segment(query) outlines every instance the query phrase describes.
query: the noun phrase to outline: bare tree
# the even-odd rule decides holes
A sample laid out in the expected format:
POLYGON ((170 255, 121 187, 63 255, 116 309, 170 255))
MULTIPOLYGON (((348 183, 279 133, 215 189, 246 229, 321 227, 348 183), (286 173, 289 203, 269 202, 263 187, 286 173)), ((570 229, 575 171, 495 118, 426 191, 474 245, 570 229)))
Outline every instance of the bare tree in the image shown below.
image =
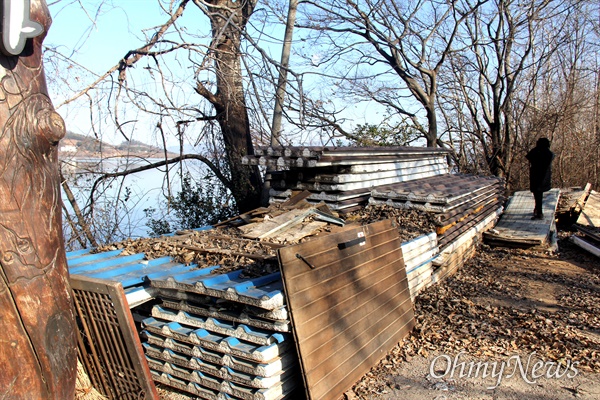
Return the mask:
POLYGON ((231 178, 227 185, 231 190, 241 212, 260 206, 261 179, 258 167, 242 165, 241 160, 243 156, 253 152, 253 146, 243 84, 241 42, 247 24, 256 4, 256 0, 217 0, 207 1, 195 0, 195 2, 209 18, 212 26, 212 38, 209 55, 215 62, 216 92, 212 93, 202 81, 197 82, 196 91, 212 104, 215 110, 214 118, 218 121, 223 137, 231 178))
MULTIPOLYGON (((448 111, 452 108, 469 116, 469 122, 460 128, 468 130, 473 139, 470 143, 475 144, 490 172, 495 175, 510 178, 510 168, 516 141, 515 119, 523 110, 523 104, 528 104, 528 93, 534 88, 530 84, 537 82, 539 71, 560 45, 560 31, 568 21, 569 7, 568 2, 555 2, 544 0, 531 0, 526 3, 509 0, 501 0, 495 3, 490 3, 470 14, 458 38, 464 50, 451 55, 441 95, 448 111), (516 99, 526 99, 518 103, 516 99)), ((450 132, 455 128, 451 119, 446 126, 450 132)))
MULTIPOLYGON (((180 181, 184 173, 183 160, 198 161, 230 193, 241 212, 260 206, 261 175, 258 167, 242 165, 242 156, 253 152, 253 137, 264 140, 270 106, 268 95, 274 92, 276 79, 271 76, 261 82, 253 78, 261 57, 252 58, 246 45, 251 37, 247 32, 248 23, 255 10, 257 0, 181 0, 177 2, 156 1, 165 16, 165 23, 143 32, 147 37, 139 46, 126 52, 111 68, 99 74, 73 60, 72 54, 62 54, 60 45, 47 48, 47 62, 59 73, 51 79, 65 75, 59 86, 71 92, 59 106, 79 112, 87 103, 92 133, 101 141, 111 129, 128 142, 138 137, 137 129, 154 129, 157 146, 164 147, 163 162, 151 161, 148 166, 165 168, 167 193, 166 198, 170 198, 172 180, 169 176, 172 165, 179 164, 180 181), (167 142, 175 138, 179 144, 178 158, 167 152, 167 142), (195 14, 195 23, 183 22, 182 17, 195 14), (248 107, 248 99, 252 99, 252 107, 248 107)), ((94 177, 89 183, 90 194, 87 199, 80 200, 80 210, 68 205, 65 209, 73 213, 71 220, 82 241, 91 244, 90 229, 76 226, 87 220, 89 225, 115 209, 113 224, 102 224, 98 229, 112 228, 100 236, 108 239, 117 237, 123 221, 117 210, 120 199, 108 200, 104 209, 100 206, 104 190, 114 183, 121 186, 119 193, 126 194, 127 187, 123 185, 123 177, 138 172, 135 168, 130 171, 90 171, 94 177)), ((86 15, 101 15, 110 3, 89 0, 65 7, 87 7, 86 15), (93 5, 96 12, 87 10, 93 5)), ((221 200, 227 208, 230 203, 228 197, 221 200)), ((271 74, 270 66, 262 67, 271 74)))
MULTIPOLYGON (((253 151, 250 126, 245 96, 241 43, 248 20, 254 11, 255 1, 224 1, 182 0, 177 4, 171 2, 162 8, 168 19, 165 23, 155 28, 145 44, 129 51, 110 69, 94 79, 63 103, 67 104, 89 98, 91 114, 98 113, 97 107, 105 102, 111 107, 100 111, 111 119, 116 130, 127 140, 133 139, 135 126, 139 119, 156 121, 157 130, 164 140, 165 135, 178 135, 181 144, 179 160, 194 158, 205 163, 231 192, 241 211, 259 206, 261 179, 258 167, 243 166, 240 158, 253 151), (211 31, 203 32, 201 20, 198 27, 189 27, 178 23, 190 7, 201 10, 210 23, 211 31), (206 153, 200 156, 184 154, 183 134, 206 153), (172 90, 183 85, 183 91, 193 87, 197 95, 195 103, 190 90, 183 97, 172 90), (212 138, 216 126, 220 132, 219 141, 206 140, 212 138), (149 91, 140 82, 152 81, 154 89, 149 91), (134 106, 138 111, 131 111, 134 106)), ((164 164, 170 164, 173 160, 165 160, 164 164)))
POLYGON ((407 1, 379 1, 328 0, 303 2, 304 16, 301 25, 312 30, 311 43, 324 47, 317 63, 325 65, 343 64, 348 71, 332 71, 340 91, 357 99, 366 99, 377 102, 387 109, 390 114, 410 123, 426 140, 428 146, 436 146, 438 142, 438 131, 436 97, 440 69, 453 49, 454 40, 465 18, 480 6, 483 2, 407 1))

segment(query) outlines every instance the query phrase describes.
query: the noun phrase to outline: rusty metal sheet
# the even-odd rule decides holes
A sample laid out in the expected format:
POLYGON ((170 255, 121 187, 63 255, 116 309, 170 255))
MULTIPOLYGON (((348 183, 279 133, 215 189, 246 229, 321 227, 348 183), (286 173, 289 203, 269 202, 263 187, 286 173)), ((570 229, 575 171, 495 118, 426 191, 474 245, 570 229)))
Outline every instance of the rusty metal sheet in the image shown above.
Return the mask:
POLYGON ((465 219, 446 230, 442 235, 438 234, 438 242, 440 249, 446 246, 458 237, 466 232, 480 222, 486 219, 491 215, 499 208, 501 204, 499 201, 496 201, 473 213, 466 215, 465 219))
POLYGON ((282 248, 278 251, 288 306, 293 325, 307 397, 311 399, 337 399, 374 365, 415 326, 414 317, 398 231, 390 219, 314 239, 298 245, 282 248))
POLYGON ((103 395, 110 399, 159 399, 139 338, 121 283, 71 274, 70 280, 80 329, 78 333, 78 353, 93 386, 103 395))

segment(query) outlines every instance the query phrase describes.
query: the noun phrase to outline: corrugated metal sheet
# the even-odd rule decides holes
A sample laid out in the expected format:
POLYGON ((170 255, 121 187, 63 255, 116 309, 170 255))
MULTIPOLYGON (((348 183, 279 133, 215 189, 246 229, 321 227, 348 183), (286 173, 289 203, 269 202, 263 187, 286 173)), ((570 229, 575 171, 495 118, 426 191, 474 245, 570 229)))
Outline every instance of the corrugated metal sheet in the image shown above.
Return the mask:
POLYGON ((503 181, 496 177, 486 177, 470 175, 454 174, 448 174, 444 175, 440 175, 425 179, 398 184, 379 187, 373 190, 373 197, 433 204, 450 205, 462 204, 460 201, 473 196, 487 188, 497 185, 503 181))
POLYGON ((151 279, 151 287, 171 289, 176 289, 186 292, 201 294, 238 302, 266 309, 273 310, 284 306, 283 288, 279 272, 255 278, 249 278, 243 277, 241 269, 224 274, 213 275, 209 272, 217 266, 180 273, 171 273, 167 278, 151 279))
POLYGON ((171 257, 162 257, 151 260, 144 260, 145 255, 141 253, 132 255, 121 255, 122 250, 118 250, 96 253, 90 253, 90 249, 67 252, 67 261, 70 275, 105 280, 109 282, 119 282, 125 290, 125 295, 130 309, 152 299, 158 291, 149 287, 148 278, 158 279, 165 278, 174 273, 183 273, 198 267, 194 265, 186 265, 174 262, 171 257))
POLYGON ((291 316, 308 398, 313 399, 337 399, 414 327, 414 317, 398 233, 391 221, 388 220, 326 236, 278 250, 284 281, 289 310, 291 316))

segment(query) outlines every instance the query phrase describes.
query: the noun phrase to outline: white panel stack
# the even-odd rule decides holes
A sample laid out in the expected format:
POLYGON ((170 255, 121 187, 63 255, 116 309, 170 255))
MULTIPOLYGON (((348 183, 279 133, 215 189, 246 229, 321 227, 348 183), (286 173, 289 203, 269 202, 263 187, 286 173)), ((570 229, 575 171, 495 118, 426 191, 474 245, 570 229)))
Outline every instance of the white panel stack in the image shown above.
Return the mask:
POLYGON ((402 243, 401 247, 407 274, 409 290, 413 301, 421 290, 429 286, 431 282, 432 273, 434 269, 433 262, 438 256, 439 249, 437 243, 437 236, 434 231, 428 234, 420 236, 410 241, 402 243))
POLYGON ((287 200, 294 192, 306 190, 312 192, 307 201, 317 203, 323 201, 333 210, 343 213, 354 211, 365 205, 368 201, 374 187, 426 178, 450 173, 446 159, 447 150, 437 148, 401 147, 309 147, 256 148, 255 155, 243 157, 244 164, 265 166, 279 172, 272 172, 270 186, 271 202, 281 202, 287 200))

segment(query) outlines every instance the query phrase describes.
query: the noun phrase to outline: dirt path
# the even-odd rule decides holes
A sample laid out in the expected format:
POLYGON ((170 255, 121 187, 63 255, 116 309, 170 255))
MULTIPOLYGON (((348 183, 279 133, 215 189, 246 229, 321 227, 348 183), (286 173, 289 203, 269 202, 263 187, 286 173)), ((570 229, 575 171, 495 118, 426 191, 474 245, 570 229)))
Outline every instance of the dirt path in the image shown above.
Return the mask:
POLYGON ((350 398, 379 399, 600 399, 600 260, 584 253, 565 240, 561 240, 559 253, 554 255, 518 250, 494 249, 483 246, 476 257, 449 280, 421 295, 416 304, 417 326, 413 334, 397 347, 346 395, 350 398))

